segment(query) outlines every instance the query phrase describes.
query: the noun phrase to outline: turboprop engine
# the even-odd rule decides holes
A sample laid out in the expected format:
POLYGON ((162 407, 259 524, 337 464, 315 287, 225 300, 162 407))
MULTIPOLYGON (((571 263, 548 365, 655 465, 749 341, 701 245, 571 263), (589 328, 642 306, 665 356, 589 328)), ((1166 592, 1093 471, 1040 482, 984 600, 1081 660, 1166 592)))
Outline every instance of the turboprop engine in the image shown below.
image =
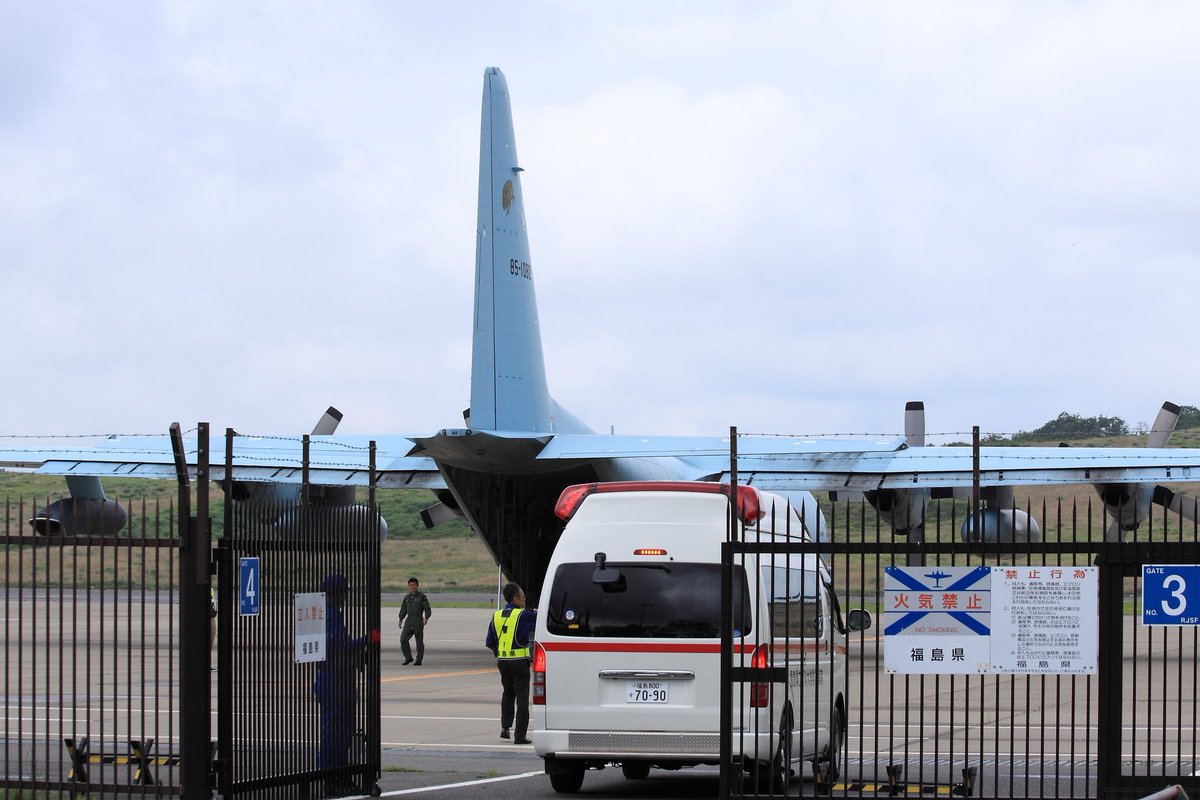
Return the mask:
POLYGON ((127 512, 121 503, 105 498, 99 478, 90 476, 69 476, 67 481, 71 496, 56 501, 36 512, 29 522, 33 530, 40 535, 88 536, 113 536, 126 526, 127 512))
MULTIPOLYGON (((307 504, 299 505, 302 489, 300 484, 263 481, 233 481, 230 498, 252 510, 259 522, 284 538, 299 538, 319 536, 323 527, 336 523, 362 524, 365 530, 375 530, 381 540, 387 537, 388 530, 386 520, 367 506, 356 502, 356 487, 315 484, 310 485, 307 504)), ((313 436, 325 436, 334 434, 343 414, 331 405, 311 432, 313 436)))
MULTIPOLYGON (((1122 541, 1127 533, 1135 530, 1152 514, 1152 505, 1156 504, 1195 522, 1197 515, 1197 503, 1195 499, 1180 495, 1163 486, 1150 483, 1137 484, 1094 484, 1095 488, 1111 521, 1106 533, 1106 541, 1122 541)), ((1166 447, 1179 419, 1181 408, 1170 401, 1164 403, 1157 415, 1147 437, 1147 448, 1161 448, 1166 447)))

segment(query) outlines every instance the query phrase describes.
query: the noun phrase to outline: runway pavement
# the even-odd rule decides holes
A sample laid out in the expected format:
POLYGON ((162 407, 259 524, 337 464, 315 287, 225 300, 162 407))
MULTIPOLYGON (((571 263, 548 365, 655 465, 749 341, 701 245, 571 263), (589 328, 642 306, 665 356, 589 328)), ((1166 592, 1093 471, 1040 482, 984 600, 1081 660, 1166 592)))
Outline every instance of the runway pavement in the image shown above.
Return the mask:
MULTIPOLYGON (((888 765, 903 764, 909 781, 946 786, 958 779, 964 765, 976 767, 988 796, 1004 787, 1007 796, 1036 796, 1047 787, 1060 796, 1086 796, 1095 785, 1098 684, 1094 678, 1062 676, 896 676, 883 673, 878 630, 853 640, 849 655, 848 776, 859 781, 880 781, 888 765)), ((492 611, 487 606, 450 608, 435 596, 423 666, 403 666, 395 607, 384 607, 381 670, 381 747, 383 770, 379 785, 384 795, 442 792, 441 796, 505 799, 555 796, 531 747, 499 739, 499 678, 492 655, 482 645, 492 611)), ((1200 692, 1194 680, 1168 679, 1167 666, 1185 666, 1195 675, 1196 637, 1175 632, 1152 639, 1132 618, 1127 622, 1126 659, 1130 663, 1123 692, 1130 707, 1122 726, 1123 752, 1137 754, 1139 774, 1171 776, 1196 772, 1195 738, 1178 734, 1175 717, 1194 714, 1200 692), (1171 702, 1150 702, 1169 690, 1171 702)), ((19 747, 36 747, 38 769, 62 760, 62 737, 72 735, 71 716, 88 711, 79 698, 57 689, 58 678, 45 685, 39 665, 62 663, 48 655, 9 676, 12 771, 28 762, 19 747), (36 705, 18 708, 17 699, 28 696, 36 705)), ((619 768, 587 773, 583 791, 621 797, 710 797, 716 794, 716 769, 707 768, 673 773, 656 769, 648 781, 624 781, 619 768)), ((173 684, 168 670, 156 680, 143 659, 127 663, 124 658, 104 665, 102 689, 109 700, 145 682, 168 694, 173 684)), ((111 701, 106 716, 110 738, 122 730, 124 715, 114 715, 111 701)), ((9 655, 33 656, 21 643, 9 631, 9 655)), ((166 720, 174 711, 171 705, 149 710, 149 720, 166 720)), ((46 632, 30 624, 24 628, 24 641, 46 632)), ((52 603, 36 619, 57 619, 52 603)))
POLYGON ((500 682, 493 655, 482 645, 492 612, 489 608, 438 608, 435 597, 433 613, 425 632, 426 653, 422 666, 403 666, 395 609, 384 608, 381 668, 381 734, 383 773, 379 784, 384 793, 419 787, 452 784, 541 771, 541 760, 533 754, 532 745, 515 745, 499 738, 500 682))

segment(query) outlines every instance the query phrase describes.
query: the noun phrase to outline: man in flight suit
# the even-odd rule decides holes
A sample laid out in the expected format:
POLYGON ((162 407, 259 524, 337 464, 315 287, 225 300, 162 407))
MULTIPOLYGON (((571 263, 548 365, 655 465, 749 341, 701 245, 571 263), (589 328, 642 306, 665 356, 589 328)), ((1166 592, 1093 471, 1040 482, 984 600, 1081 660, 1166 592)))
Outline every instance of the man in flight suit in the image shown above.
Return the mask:
POLYGON ((526 599, 520 585, 509 583, 503 587, 503 596, 506 602, 505 608, 495 611, 485 639, 485 644, 497 658, 497 667, 502 681, 501 718, 501 739, 508 739, 515 719, 514 744, 528 744, 527 731, 529 716, 530 659, 536 620, 536 609, 525 609, 526 599))
POLYGON ((424 653, 423 630, 431 615, 431 607, 425 594, 419 591, 419 580, 412 576, 408 581, 409 594, 403 599, 399 614, 399 623, 401 627, 401 649, 405 658, 404 665, 415 663, 409 642, 415 635, 416 643, 416 666, 422 665, 424 653))

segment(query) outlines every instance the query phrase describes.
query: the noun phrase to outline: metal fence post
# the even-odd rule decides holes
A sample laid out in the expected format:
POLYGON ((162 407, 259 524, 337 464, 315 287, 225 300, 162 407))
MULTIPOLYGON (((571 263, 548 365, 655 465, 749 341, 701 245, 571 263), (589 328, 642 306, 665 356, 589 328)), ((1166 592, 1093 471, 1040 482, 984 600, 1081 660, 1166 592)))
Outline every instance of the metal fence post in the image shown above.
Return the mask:
POLYGON ((193 518, 190 513, 190 488, 187 462, 179 424, 173 423, 170 430, 179 490, 179 518, 181 541, 179 568, 180 622, 180 774, 182 795, 191 799, 211 796, 210 776, 211 704, 210 681, 211 654, 208 638, 210 622, 210 570, 211 532, 209 525, 207 488, 209 465, 208 423, 200 423, 197 432, 197 515, 193 518))

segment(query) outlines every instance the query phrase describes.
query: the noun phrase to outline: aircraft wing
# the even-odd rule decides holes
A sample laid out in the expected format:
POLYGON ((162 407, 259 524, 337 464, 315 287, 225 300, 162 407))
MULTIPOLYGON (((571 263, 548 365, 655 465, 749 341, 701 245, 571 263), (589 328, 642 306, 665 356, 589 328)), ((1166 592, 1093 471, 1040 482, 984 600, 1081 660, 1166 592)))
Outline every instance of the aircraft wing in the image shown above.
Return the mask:
MULTIPOLYGON (((171 439, 165 436, 75 437, 68 439, 12 437, 0 441, 0 469, 50 475, 171 479, 176 478, 171 439)), ((309 479, 313 484, 363 486, 369 484, 369 441, 376 440, 377 486, 432 489, 445 489, 445 483, 431 458, 410 455, 415 446, 414 440, 403 436, 311 436, 309 450, 309 479)), ((302 438, 237 436, 230 470, 235 481, 301 484, 304 470, 303 443, 302 438)), ((223 436, 210 439, 210 479, 218 481, 226 478, 225 448, 223 436)), ((184 436, 185 455, 194 478, 198 443, 194 431, 184 436)))
MULTIPOLYGON (((973 455, 969 447, 905 447, 902 439, 838 440, 817 438, 751 436, 738 438, 738 481, 774 490, 823 491, 971 487, 973 479, 973 455)), ((1200 448, 1130 448, 980 447, 979 477, 981 486, 1005 486, 1104 483, 1171 483, 1200 481, 1200 448)), ((175 473, 169 436, 103 437, 93 441, 27 440, 21 447, 0 447, 0 468, 41 474, 172 479, 175 473)), ((367 485, 370 440, 375 439, 378 487, 440 489, 447 488, 430 453, 431 438, 392 436, 310 436, 309 481, 320 484, 367 485)), ((641 436, 592 434, 532 435, 506 434, 511 441, 526 439, 538 462, 597 462, 615 459, 676 459, 688 465, 691 475, 729 481, 729 437, 641 436)), ((301 438, 238 436, 231 467, 234 480, 285 483, 301 483, 304 464, 301 438)), ((212 480, 224 480, 226 464, 222 438, 210 442, 210 473, 212 480)), ((195 465, 196 440, 194 433, 185 438, 188 464, 195 465)))
MULTIPOLYGON (((973 451, 968 447, 905 447, 902 440, 833 440, 782 437, 738 437, 738 481, 777 491, 859 491, 926 488, 961 489, 973 486, 973 451)), ((1171 483, 1200 481, 1200 448, 1132 448, 980 447, 979 477, 981 486, 1171 483)), ((657 457, 671 457, 705 468, 712 480, 729 480, 729 439, 714 437, 649 437, 586 435, 555 436, 537 458, 585 460, 657 457)))

